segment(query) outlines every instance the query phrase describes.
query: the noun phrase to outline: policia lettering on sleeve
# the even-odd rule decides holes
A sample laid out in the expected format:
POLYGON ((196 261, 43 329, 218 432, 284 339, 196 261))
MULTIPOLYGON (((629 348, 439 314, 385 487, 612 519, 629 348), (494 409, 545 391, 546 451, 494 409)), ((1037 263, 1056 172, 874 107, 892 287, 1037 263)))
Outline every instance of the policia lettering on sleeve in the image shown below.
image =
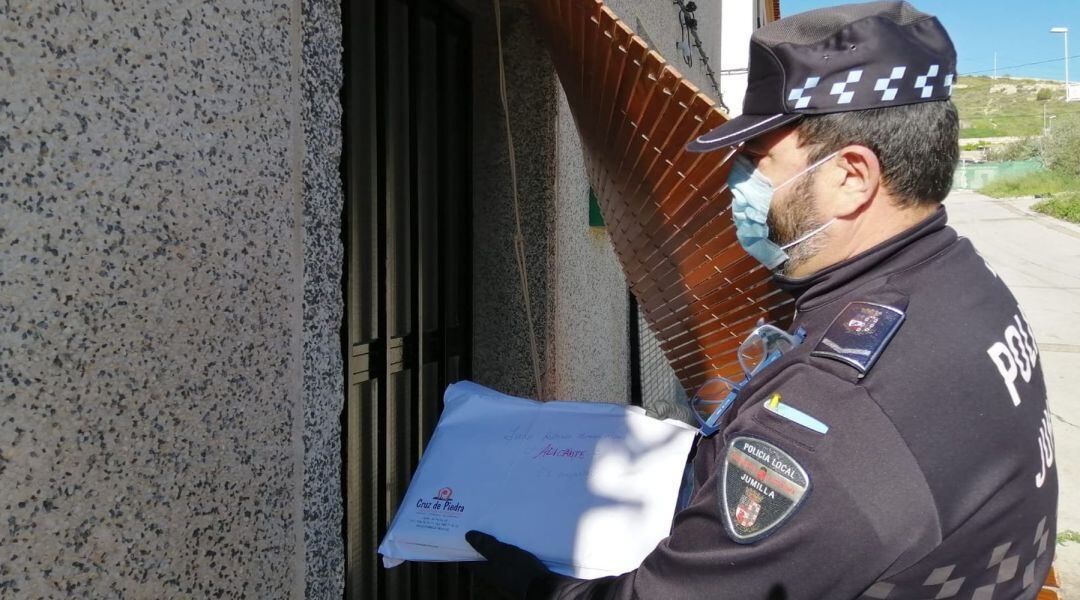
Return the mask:
POLYGON ((595 581, 553 575, 533 554, 475 531, 467 539, 488 560, 474 564, 477 574, 515 598, 604 599, 784 598, 789 599, 1034 598, 1053 560, 1058 486, 1046 392, 1034 337, 1012 295, 971 246, 948 226, 944 202, 958 156, 958 117, 949 97, 955 76, 956 53, 940 21, 902 1, 845 5, 797 14, 759 28, 751 37, 748 83, 742 114, 693 141, 688 148, 699 153, 738 146, 728 179, 736 234, 745 251, 774 272, 774 281, 794 298, 797 312, 790 330, 803 340, 747 374, 733 401, 717 403, 722 414, 704 424, 693 463, 693 494, 674 519, 671 534, 632 572, 595 581))

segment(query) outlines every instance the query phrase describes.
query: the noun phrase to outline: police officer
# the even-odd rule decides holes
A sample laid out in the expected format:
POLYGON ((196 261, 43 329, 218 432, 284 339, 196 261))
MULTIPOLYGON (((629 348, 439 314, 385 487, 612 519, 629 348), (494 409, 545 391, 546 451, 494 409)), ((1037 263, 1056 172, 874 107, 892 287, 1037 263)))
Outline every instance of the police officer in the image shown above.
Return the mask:
POLYGON ((466 538, 488 561, 474 564, 479 574, 515 597, 625 599, 724 598, 1036 598, 1054 554, 1057 494, 1052 435, 1038 350, 1031 329, 1010 291, 967 241, 946 225, 945 200, 958 157, 958 117, 949 97, 955 81, 955 50, 939 21, 904 2, 875 2, 810 11, 768 24, 753 33, 744 114, 697 139, 689 149, 704 152, 741 145, 728 181, 737 236, 748 253, 774 271, 776 282, 796 298, 795 327, 807 332, 803 342, 752 376, 720 421, 720 433, 700 440, 694 462, 695 489, 689 505, 677 514, 671 532, 634 572, 587 582, 550 573, 532 554, 477 531, 466 538))

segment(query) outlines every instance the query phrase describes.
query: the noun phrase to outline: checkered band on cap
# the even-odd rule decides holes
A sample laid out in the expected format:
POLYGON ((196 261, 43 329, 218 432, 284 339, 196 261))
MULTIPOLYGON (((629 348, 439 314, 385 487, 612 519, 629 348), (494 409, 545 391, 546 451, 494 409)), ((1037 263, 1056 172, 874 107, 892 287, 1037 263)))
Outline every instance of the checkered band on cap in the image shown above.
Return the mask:
POLYGON ((795 81, 785 95, 788 111, 815 114, 907 104, 949 98, 955 83, 955 73, 943 73, 941 64, 936 63, 915 68, 910 65, 884 65, 861 67, 835 73, 808 76, 801 82, 795 81))

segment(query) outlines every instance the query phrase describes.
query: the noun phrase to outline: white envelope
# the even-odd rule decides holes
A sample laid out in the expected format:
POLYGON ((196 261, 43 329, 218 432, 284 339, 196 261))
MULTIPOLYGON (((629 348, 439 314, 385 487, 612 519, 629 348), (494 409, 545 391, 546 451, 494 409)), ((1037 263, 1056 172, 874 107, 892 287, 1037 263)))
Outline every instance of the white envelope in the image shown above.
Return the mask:
POLYGON ((379 550, 386 566, 394 566, 403 561, 467 561, 483 559, 464 541, 464 533, 475 528, 534 553, 553 570, 583 579, 623 573, 635 569, 669 532, 686 460, 697 430, 678 421, 652 419, 639 408, 613 404, 578 402, 540 402, 504 395, 469 381, 450 385, 444 396, 445 409, 379 550))

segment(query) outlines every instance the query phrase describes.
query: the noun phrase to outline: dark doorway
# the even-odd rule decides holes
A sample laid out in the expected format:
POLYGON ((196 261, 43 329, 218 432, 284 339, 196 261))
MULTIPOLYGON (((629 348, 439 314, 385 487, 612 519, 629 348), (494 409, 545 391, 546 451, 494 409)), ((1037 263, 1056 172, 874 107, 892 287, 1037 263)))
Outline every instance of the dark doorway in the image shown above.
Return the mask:
POLYGON ((344 0, 343 11, 345 53, 344 78, 345 281, 346 319, 343 335, 348 393, 344 418, 345 485, 346 595, 347 599, 464 598, 470 595, 468 577, 453 566, 410 563, 390 570, 382 569, 375 549, 388 526, 438 418, 445 386, 470 375, 471 253, 472 60, 470 23, 463 14, 440 0, 344 0))

